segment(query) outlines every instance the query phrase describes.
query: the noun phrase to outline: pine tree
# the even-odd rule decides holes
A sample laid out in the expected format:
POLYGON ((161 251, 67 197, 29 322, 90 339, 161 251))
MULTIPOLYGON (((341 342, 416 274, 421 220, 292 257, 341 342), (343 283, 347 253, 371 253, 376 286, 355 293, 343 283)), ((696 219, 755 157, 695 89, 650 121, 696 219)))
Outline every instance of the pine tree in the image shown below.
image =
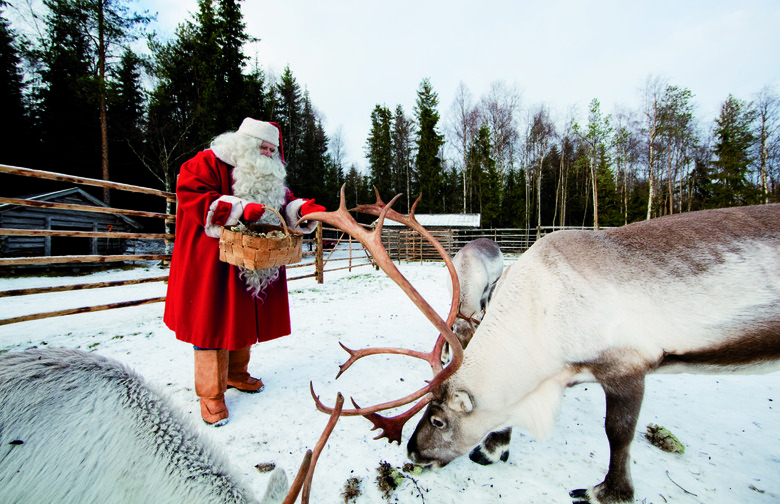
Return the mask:
POLYGON ((716 126, 715 131, 716 141, 712 152, 715 158, 712 162, 714 170, 712 184, 712 197, 709 203, 716 208, 745 205, 757 202, 757 189, 749 180, 749 171, 752 161, 751 149, 756 139, 752 131, 752 124, 756 114, 747 103, 730 95, 722 105, 720 115, 715 121, 716 126))
MULTIPOLYGON (((103 180, 109 180, 109 171, 107 97, 109 84, 108 79, 108 72, 110 71, 112 54, 115 46, 119 46, 128 41, 137 39, 139 35, 134 33, 136 28, 140 25, 146 25, 152 19, 148 16, 135 13, 130 14, 124 0, 74 0, 75 6, 81 13, 86 14, 86 29, 94 46, 92 50, 96 60, 95 90, 97 94, 96 99, 99 109, 101 152, 101 164, 102 176, 103 180)), ((109 204, 109 191, 106 187, 103 191, 104 203, 109 204)))
POLYGON ((393 119, 392 136, 392 150, 391 171, 392 185, 395 193, 403 193, 406 197, 397 202, 399 212, 408 213, 413 199, 411 183, 413 177, 412 168, 412 143, 413 121, 407 118, 402 106, 397 105, 393 119))
POLYGON ((163 43, 153 39, 150 44, 154 60, 154 74, 158 84, 151 94, 148 118, 147 143, 149 148, 147 165, 164 184, 168 191, 173 189, 176 174, 182 163, 198 151, 208 147, 210 140, 217 135, 237 129, 243 117, 249 115, 263 120, 264 105, 262 74, 257 69, 247 78, 242 73, 246 59, 241 52, 241 45, 247 38, 237 1, 198 0, 199 10, 194 19, 180 24, 173 40, 163 43))
MULTIPOLYGON (((149 187, 160 186, 143 164, 145 130, 147 126, 145 111, 146 105, 141 83, 142 59, 128 48, 122 56, 120 65, 109 88, 107 112, 110 118, 108 134, 111 157, 111 177, 114 181, 149 187)), ((124 208, 139 208, 139 204, 146 202, 153 204, 159 204, 159 198, 144 198, 137 194, 118 191, 112 196, 112 205, 124 208)))
POLYGON ((366 156, 369 166, 370 182, 378 191, 383 198, 390 198, 397 193, 397 189, 394 185, 394 180, 391 169, 393 159, 392 138, 391 131, 392 115, 389 109, 385 106, 377 104, 371 114, 371 127, 366 144, 366 156))
MULTIPOLYGON (((0 150, 3 154, 3 163, 19 166, 27 166, 30 161, 30 132, 29 121, 24 102, 24 88, 20 64, 20 58, 14 31, 10 28, 10 24, 5 18, 1 9, 5 8, 5 2, 0 1, 0 108, 3 112, 3 118, 0 122, 0 150)), ((21 183, 26 179, 22 177, 11 177, 3 186, 2 191, 4 195, 17 196, 21 195, 29 184, 21 183)))
POLYGON ((500 180, 496 161, 492 158, 493 148, 489 126, 483 124, 472 141, 467 160, 472 175, 474 194, 475 199, 472 203, 473 212, 481 213, 481 226, 486 227, 495 227, 499 224, 500 204, 500 180))
POLYGON ((437 213, 443 211, 443 167, 439 152, 444 143, 444 136, 437 131, 438 122, 440 117, 437 110, 438 102, 438 94, 434 92, 429 79, 425 78, 421 83, 417 93, 417 99, 415 109, 415 114, 417 125, 417 154, 415 163, 417 180, 416 189, 422 193, 422 199, 417 209, 419 213, 437 213))
POLYGON ((521 170, 510 169, 506 174, 502 200, 500 206, 500 216, 498 220, 498 226, 505 228, 524 228, 526 224, 524 183, 525 173, 521 170))
POLYGON ((298 156, 300 148, 303 111, 303 93, 289 66, 287 65, 276 88, 278 99, 277 107, 274 119, 281 127, 284 153, 287 164, 288 176, 288 182, 292 184, 297 182, 298 156))
POLYGON ((41 169, 98 179, 102 177, 100 130, 98 95, 89 35, 84 29, 89 16, 70 0, 45 0, 44 4, 50 10, 45 19, 46 29, 41 49, 33 52, 42 64, 41 77, 43 84, 36 92, 37 126, 42 143, 39 161, 32 167, 41 169), (61 162, 65 154, 71 162, 61 162))
POLYGON ((217 37, 220 52, 217 64, 216 85, 216 91, 217 99, 215 105, 218 109, 216 129, 221 132, 237 128, 248 112, 249 106, 249 90, 248 79, 242 74, 248 58, 243 54, 242 47, 249 39, 239 4, 240 0, 219 0, 216 14, 218 25, 217 37))
POLYGON ((294 193, 323 202, 325 193, 326 164, 327 160, 326 156, 328 140, 324 132, 321 122, 317 119, 313 110, 309 96, 305 93, 302 118, 300 150, 297 159, 297 165, 294 173, 296 178, 291 178, 288 171, 287 184, 294 193))

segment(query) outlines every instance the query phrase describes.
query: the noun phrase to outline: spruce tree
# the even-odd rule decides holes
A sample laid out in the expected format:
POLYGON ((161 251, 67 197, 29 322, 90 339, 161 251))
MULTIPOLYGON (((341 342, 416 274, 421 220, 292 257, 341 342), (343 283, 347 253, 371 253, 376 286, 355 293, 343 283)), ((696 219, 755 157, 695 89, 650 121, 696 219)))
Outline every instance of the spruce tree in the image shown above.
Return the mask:
POLYGON ((407 118, 402 105, 397 105, 393 119, 392 138, 391 172, 392 184, 395 193, 402 193, 406 196, 398 201, 396 210, 407 214, 412 202, 416 199, 412 192, 411 182, 413 177, 412 170, 412 145, 413 123, 411 119, 407 118))
MULTIPOLYGON (((250 109, 249 83, 243 72, 248 58, 242 53, 242 48, 249 38, 240 8, 239 0, 220 0, 217 9, 217 16, 218 28, 217 35, 220 54, 217 61, 216 88, 217 99, 215 104, 218 109, 216 127, 218 131, 227 131, 237 128, 250 109)), ((261 120, 263 117, 254 117, 261 120)))
POLYGON ((36 91, 37 126, 42 143, 39 159, 34 168, 99 179, 102 175, 99 109, 96 77, 94 71, 89 34, 85 30, 89 15, 71 0, 45 0, 44 4, 50 10, 45 18, 46 26, 42 48, 33 54, 42 64, 41 77, 43 85, 36 91), (63 157, 70 161, 63 162, 63 157))
MULTIPOLYGON (((121 58, 120 65, 109 88, 107 112, 110 118, 108 134, 111 157, 111 180, 146 187, 160 187, 159 183, 144 166, 145 147, 144 142, 145 130, 147 126, 145 111, 146 105, 141 83, 142 61, 138 55, 127 49, 121 58)), ((145 203, 159 204, 159 198, 145 198, 140 195, 118 190, 112 197, 112 205, 124 208, 136 208, 145 203)))
POLYGON ((150 147, 147 165, 165 185, 168 190, 173 190, 175 177, 181 164, 200 150, 207 148, 212 138, 219 134, 237 129, 244 116, 252 116, 261 120, 264 105, 262 74, 257 70, 247 78, 242 73, 246 59, 241 52, 241 44, 249 38, 245 35, 239 4, 235 1, 198 0, 199 10, 194 19, 180 24, 172 41, 162 42, 153 39, 150 44, 154 60, 154 74, 158 84, 151 94, 148 118, 147 143, 150 147))
POLYGON ((749 175, 750 166, 753 160, 751 150, 755 141, 755 137, 752 131, 752 124, 756 114, 747 103, 730 95, 722 105, 719 117, 715 121, 716 126, 714 132, 716 139, 712 152, 715 158, 712 162, 714 170, 713 174, 710 204, 716 208, 745 205, 757 202, 757 188, 750 182, 749 175))
POLYGON ((422 193, 422 199, 417 209, 419 213, 438 213, 443 211, 443 168, 439 152, 444 143, 444 136, 437 131, 439 118, 438 105, 438 95, 433 89, 429 79, 425 78, 421 83, 417 93, 415 112, 417 127, 417 154, 415 163, 417 182, 415 189, 422 193))
MULTIPOLYGON (((29 166, 30 160, 30 131, 28 118, 24 102, 24 88, 20 64, 20 58, 17 46, 16 36, 9 23, 5 18, 2 10, 5 6, 5 2, 0 1, 0 108, 3 112, 3 119, 0 123, 0 148, 3 163, 18 166, 29 166)), ((3 183, 2 195, 18 196, 24 193, 29 184, 22 183, 27 179, 22 177, 10 177, 8 181, 3 183)))
POLYGON ((301 130, 301 141, 295 169, 292 173, 296 177, 292 177, 288 170, 287 184, 293 192, 307 198, 314 198, 321 202, 324 202, 325 189, 324 184, 326 176, 326 156, 328 140, 320 123, 315 114, 309 96, 304 94, 301 130))
POLYGON ((280 125, 283 137, 283 148, 288 170, 288 182, 294 185, 297 181, 298 157, 301 146, 301 138, 303 111, 303 94, 301 88, 288 65, 276 86, 276 90, 278 102, 274 119, 280 125))
POLYGON ((379 192, 382 197, 389 201, 397 192, 391 170, 393 159, 392 136, 391 132, 392 114, 386 106, 377 104, 371 114, 371 127, 366 144, 366 155, 370 177, 370 182, 379 192))

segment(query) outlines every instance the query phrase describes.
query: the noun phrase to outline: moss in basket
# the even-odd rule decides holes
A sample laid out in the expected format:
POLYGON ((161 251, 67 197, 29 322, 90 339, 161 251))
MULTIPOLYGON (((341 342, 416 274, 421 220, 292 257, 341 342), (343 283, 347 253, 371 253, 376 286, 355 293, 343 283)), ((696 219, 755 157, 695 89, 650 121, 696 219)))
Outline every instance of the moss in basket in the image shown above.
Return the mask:
POLYGON ((285 238, 286 237, 285 233, 281 230, 275 230, 268 233, 263 233, 252 230, 246 226, 243 222, 239 222, 239 224, 227 228, 231 231, 251 236, 268 238, 277 239, 285 238))

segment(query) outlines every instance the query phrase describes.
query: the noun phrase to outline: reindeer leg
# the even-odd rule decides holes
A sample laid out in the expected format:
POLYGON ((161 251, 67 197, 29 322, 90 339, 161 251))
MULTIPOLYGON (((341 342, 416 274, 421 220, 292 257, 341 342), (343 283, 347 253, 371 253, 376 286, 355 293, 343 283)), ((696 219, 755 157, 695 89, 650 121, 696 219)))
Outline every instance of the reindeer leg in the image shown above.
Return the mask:
POLYGON ((511 439, 512 427, 506 429, 488 434, 484 440, 476 447, 472 451, 468 456, 472 461, 481 465, 490 465, 500 460, 504 462, 508 461, 509 451, 509 447, 511 439))
POLYGON ((634 489, 630 473, 630 445, 633 439, 644 394, 644 374, 630 376, 612 377, 601 382, 606 396, 606 414, 605 429, 610 446, 610 460, 608 473, 602 483, 588 490, 581 489, 570 492, 570 496, 575 499, 574 504, 596 503, 601 504, 616 504, 633 502, 634 489))

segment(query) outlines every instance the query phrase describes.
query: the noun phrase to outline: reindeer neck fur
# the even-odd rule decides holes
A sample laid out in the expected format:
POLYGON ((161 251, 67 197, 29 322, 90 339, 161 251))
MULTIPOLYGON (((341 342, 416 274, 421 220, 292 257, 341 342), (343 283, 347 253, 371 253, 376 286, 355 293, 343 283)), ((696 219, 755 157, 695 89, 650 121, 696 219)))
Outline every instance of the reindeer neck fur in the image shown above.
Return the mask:
POLYGON ((539 241, 507 270, 493 297, 491 307, 464 354, 464 364, 450 380, 451 387, 470 391, 478 407, 493 411, 512 411, 513 423, 528 428, 532 433, 545 434, 558 410, 564 388, 583 381, 608 382, 613 376, 642 375, 653 370, 672 372, 776 371, 780 352, 780 205, 764 205, 669 216, 605 231, 558 231, 539 241))

